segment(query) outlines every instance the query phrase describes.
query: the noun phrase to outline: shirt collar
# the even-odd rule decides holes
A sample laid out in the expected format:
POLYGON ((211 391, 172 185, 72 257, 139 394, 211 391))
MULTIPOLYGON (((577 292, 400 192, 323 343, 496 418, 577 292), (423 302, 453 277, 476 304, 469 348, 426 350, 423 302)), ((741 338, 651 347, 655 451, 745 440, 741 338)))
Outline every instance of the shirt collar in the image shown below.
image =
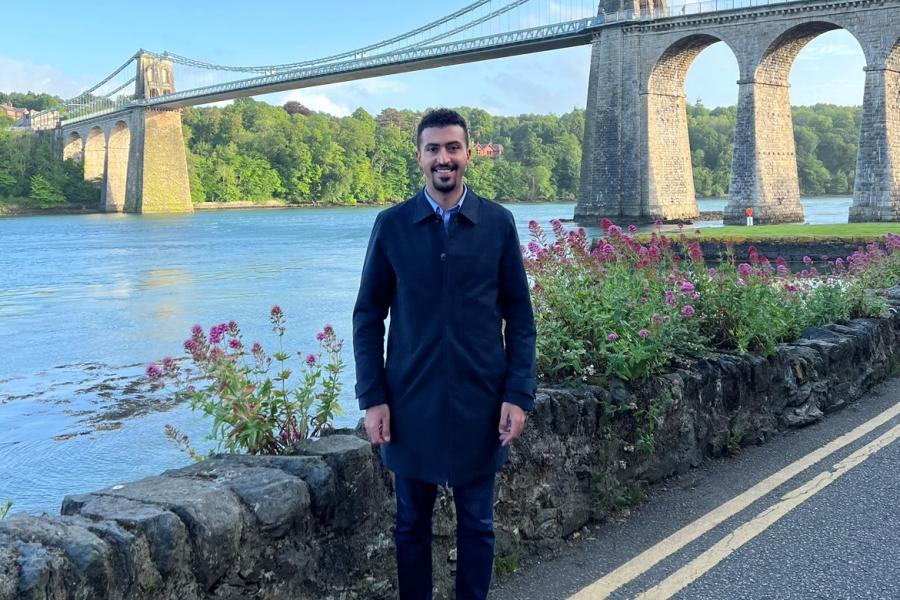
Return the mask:
POLYGON ((446 212, 450 212, 455 209, 460 210, 466 198, 467 190, 467 186, 464 184, 462 193, 456 205, 446 210, 440 207, 427 191, 427 187, 422 189, 426 199, 435 213, 442 215, 446 212))
MULTIPOLYGON (((427 218, 435 216, 435 208, 436 204, 429 196, 423 187, 414 200, 413 221, 417 223, 427 218)), ((459 214, 474 224, 478 223, 479 203, 479 199, 475 194, 469 195, 467 186, 464 186, 464 191, 462 196, 457 204, 459 208, 459 214)))

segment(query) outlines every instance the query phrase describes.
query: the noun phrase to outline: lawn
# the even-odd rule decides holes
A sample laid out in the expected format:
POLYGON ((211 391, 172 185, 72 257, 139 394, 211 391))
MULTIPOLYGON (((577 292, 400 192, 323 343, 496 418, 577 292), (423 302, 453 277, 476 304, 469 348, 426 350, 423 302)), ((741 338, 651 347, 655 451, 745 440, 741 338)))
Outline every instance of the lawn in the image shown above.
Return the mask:
POLYGON ((854 223, 850 224, 793 224, 763 225, 750 227, 734 226, 700 228, 702 238, 708 240, 726 240, 737 242, 748 240, 797 240, 801 241, 818 240, 840 240, 864 242, 883 238, 889 233, 900 234, 900 223, 854 223))

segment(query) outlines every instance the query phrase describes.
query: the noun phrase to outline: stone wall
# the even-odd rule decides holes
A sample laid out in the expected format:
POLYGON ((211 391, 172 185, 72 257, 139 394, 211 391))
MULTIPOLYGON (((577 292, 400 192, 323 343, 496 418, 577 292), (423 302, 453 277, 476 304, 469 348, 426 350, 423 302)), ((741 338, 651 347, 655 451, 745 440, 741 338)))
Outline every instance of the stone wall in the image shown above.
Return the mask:
MULTIPOLYGON (((296 456, 222 456, 154 477, 64 499, 60 516, 12 516, 0 522, 0 600, 66 598, 183 600, 225 598, 310 599, 394 598, 391 479, 367 443, 353 435, 334 435, 299 445, 296 456)), ((496 508, 497 556, 507 566, 526 556, 553 553, 574 531, 609 514, 617 502, 642 487, 749 444, 760 443, 785 429, 807 425, 854 401, 900 367, 900 289, 887 291, 893 317, 880 320, 865 319, 808 330, 797 343, 780 345, 771 357, 716 355, 631 388, 616 380, 606 387, 540 390, 524 436, 516 443, 508 464, 498 479, 496 508)), ((439 599, 449 597, 453 564, 453 505, 448 495, 439 496, 435 525, 435 573, 439 599)))

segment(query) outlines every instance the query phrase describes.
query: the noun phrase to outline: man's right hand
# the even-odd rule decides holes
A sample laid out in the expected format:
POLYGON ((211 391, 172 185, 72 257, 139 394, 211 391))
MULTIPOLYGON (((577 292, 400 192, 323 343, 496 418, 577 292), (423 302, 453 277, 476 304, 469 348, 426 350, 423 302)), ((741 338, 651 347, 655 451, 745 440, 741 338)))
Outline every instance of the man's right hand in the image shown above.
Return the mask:
POLYGON ((367 434, 371 443, 377 446, 386 443, 390 443, 390 412, 388 404, 381 404, 369 408, 366 410, 364 423, 367 434))

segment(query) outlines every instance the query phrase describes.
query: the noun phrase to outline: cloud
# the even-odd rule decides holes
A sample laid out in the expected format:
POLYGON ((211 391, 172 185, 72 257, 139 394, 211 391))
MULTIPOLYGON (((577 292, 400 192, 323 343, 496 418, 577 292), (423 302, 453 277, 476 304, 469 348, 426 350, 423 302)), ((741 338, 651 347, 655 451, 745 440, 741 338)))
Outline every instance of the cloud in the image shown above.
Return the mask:
POLYGON ((289 101, 298 101, 314 111, 324 112, 337 116, 348 116, 358 107, 363 107, 372 112, 378 112, 378 107, 393 105, 397 106, 399 101, 409 90, 409 86, 392 76, 360 80, 327 85, 314 88, 307 88, 269 95, 266 100, 274 104, 281 105, 289 101))
POLYGON ((312 91, 307 89, 289 91, 278 104, 282 104, 291 101, 297 101, 313 111, 322 112, 341 117, 350 115, 353 110, 346 105, 334 100, 324 93, 319 91, 312 91))
POLYGON ((42 65, 0 56, 0 91, 19 92, 33 91, 37 93, 48 93, 66 98, 74 96, 89 85, 74 80, 55 68, 48 65, 42 65))
POLYGON ((803 49, 797 57, 797 60, 808 61, 815 61, 829 58, 840 57, 857 57, 861 60, 864 60, 863 51, 855 41, 848 42, 827 42, 817 43, 814 39, 807 47, 803 49))

